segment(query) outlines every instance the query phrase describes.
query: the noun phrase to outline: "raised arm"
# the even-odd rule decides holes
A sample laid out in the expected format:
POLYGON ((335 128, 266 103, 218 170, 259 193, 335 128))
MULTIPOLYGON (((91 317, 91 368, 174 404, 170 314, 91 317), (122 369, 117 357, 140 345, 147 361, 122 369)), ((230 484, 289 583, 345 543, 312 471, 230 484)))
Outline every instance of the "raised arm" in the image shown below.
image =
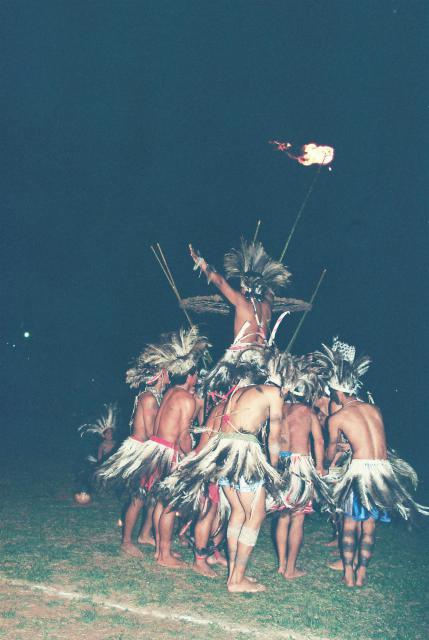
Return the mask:
POLYGON ((324 441, 323 437, 322 428, 316 415, 313 410, 311 413, 311 432, 313 440, 315 457, 316 459, 316 468, 319 474, 323 474, 324 447, 324 441))
POLYGON ((235 306, 239 303, 242 297, 242 294, 231 287, 225 278, 221 275, 210 265, 206 261, 206 260, 197 254, 191 245, 189 245, 190 254, 194 261, 196 268, 200 268, 206 275, 209 283, 213 283, 231 304, 235 306))
POLYGON ((270 413, 270 426, 268 442, 268 448, 270 456, 270 459, 272 466, 277 467, 279 458, 281 429, 283 412, 283 398, 278 394, 273 394, 270 403, 269 411, 270 413))

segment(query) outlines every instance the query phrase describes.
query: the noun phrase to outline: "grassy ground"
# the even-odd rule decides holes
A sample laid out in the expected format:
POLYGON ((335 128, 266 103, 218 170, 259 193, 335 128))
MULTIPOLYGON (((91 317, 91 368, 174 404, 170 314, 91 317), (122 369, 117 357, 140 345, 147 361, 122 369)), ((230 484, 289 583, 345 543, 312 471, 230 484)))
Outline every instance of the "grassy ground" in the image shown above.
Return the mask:
MULTIPOLYGON (((2 586, 0 593, 0 638, 70 638, 125 640, 140 638, 224 638, 225 632, 215 626, 199 628, 191 624, 137 618, 131 614, 110 612, 93 604, 90 597, 95 596, 130 605, 153 608, 254 627, 260 629, 292 629, 299 633, 338 639, 425 640, 428 636, 428 580, 427 527, 410 535, 400 523, 378 527, 375 558, 370 567, 368 587, 350 591, 342 585, 340 574, 329 569, 330 551, 321 544, 329 538, 329 526, 318 514, 307 519, 305 541, 300 564, 309 574, 291 584, 276 574, 275 558, 270 538, 270 522, 265 524, 253 556, 251 572, 270 589, 264 594, 229 596, 226 591, 224 570, 219 580, 208 580, 190 571, 173 572, 160 568, 154 563, 150 549, 143 561, 124 557, 119 550, 120 531, 116 525, 119 509, 117 499, 111 496, 97 497, 93 505, 85 508, 75 506, 69 496, 71 476, 45 467, 15 478, 10 476, 0 481, 0 490, 3 498, 0 515, 2 527, 0 543, 2 561, 0 577, 48 585, 52 584, 87 594, 88 601, 70 603, 15 587, 7 592, 2 586)), ((191 561, 191 554, 185 550, 185 558, 191 561)))

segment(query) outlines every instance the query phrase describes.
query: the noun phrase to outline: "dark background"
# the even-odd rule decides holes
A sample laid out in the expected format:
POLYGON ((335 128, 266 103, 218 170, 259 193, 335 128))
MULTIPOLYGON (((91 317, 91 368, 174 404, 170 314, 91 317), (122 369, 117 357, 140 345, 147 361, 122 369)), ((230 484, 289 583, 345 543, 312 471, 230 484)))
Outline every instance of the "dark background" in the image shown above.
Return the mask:
MULTIPOLYGON (((223 252, 238 244, 240 235, 253 236, 257 219, 263 220, 259 238, 277 258, 318 167, 302 167, 267 143, 271 139, 328 144, 337 150, 332 172, 323 167, 285 260, 294 275, 289 295, 308 299, 324 267, 329 269, 313 311, 307 318, 295 347, 296 352, 310 351, 337 334, 374 358, 366 381, 384 412, 389 440, 424 473, 427 441, 427 250, 428 88, 427 63, 428 3, 407 0, 342 2, 228 0, 0 1, 2 243, 0 253, 2 296, 1 344, 3 444, 11 458, 23 451, 60 456, 69 455, 78 425, 97 415, 104 401, 119 400, 125 429, 133 398, 124 383, 124 370, 146 341, 155 340, 161 330, 173 330, 186 322, 148 246, 160 241, 183 296, 213 292, 193 272, 186 245, 191 241, 211 262, 221 268, 223 252)), ((205 315, 203 325, 219 354, 231 340, 231 320, 205 315)), ((285 346, 299 319, 297 314, 284 322, 278 336, 279 346, 285 346)))

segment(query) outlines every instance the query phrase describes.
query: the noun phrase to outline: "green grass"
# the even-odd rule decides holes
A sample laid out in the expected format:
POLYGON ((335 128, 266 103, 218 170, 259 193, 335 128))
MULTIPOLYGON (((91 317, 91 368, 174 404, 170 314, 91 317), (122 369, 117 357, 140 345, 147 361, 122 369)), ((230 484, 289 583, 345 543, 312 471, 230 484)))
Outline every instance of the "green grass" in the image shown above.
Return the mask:
MULTIPOLYGON (((28 476, 2 483, 5 497, 0 515, 3 526, 0 538, 0 551, 3 562, 0 575, 40 583, 53 584, 91 595, 97 595, 130 605, 161 608, 179 613, 213 619, 220 618, 225 622, 291 630, 344 640, 362 639, 383 640, 425 640, 428 636, 428 580, 427 527, 409 534, 401 523, 378 526, 374 560, 370 567, 368 586, 362 589, 349 590, 343 586, 340 574, 329 569, 330 551, 321 544, 329 538, 329 529, 325 519, 316 514, 307 519, 300 564, 309 574, 291 584, 276 574, 276 563, 270 536, 270 521, 265 522, 251 562, 251 573, 270 588, 265 594, 229 596, 226 590, 224 571, 220 580, 208 580, 190 571, 176 572, 164 570, 156 565, 147 547, 144 561, 124 557, 119 550, 120 532, 116 523, 121 506, 113 496, 98 496, 90 508, 78 508, 69 500, 57 500, 55 496, 72 484, 72 478, 45 468, 35 482, 28 476)), ((125 638, 135 623, 128 615, 120 613, 113 616, 116 626, 122 626, 125 638)), ((98 619, 98 609, 89 606, 79 614, 79 620, 89 625, 98 619)), ((188 637, 221 638, 226 634, 205 629, 195 636, 189 631, 188 637)), ((185 559, 192 561, 191 552, 184 550, 185 559)))

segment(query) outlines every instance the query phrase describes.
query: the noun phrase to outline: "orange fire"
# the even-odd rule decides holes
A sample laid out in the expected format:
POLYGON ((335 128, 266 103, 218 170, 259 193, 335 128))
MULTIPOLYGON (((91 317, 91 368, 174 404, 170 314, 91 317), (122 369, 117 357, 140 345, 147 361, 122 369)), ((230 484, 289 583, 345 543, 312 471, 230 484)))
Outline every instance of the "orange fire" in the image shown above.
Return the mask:
POLYGON ((268 141, 272 144, 276 144, 278 151, 286 152, 289 157, 296 160, 301 164, 305 166, 308 166, 313 164, 326 165, 330 164, 334 158, 334 147, 318 145, 315 143, 309 143, 302 146, 299 155, 294 155, 289 151, 292 147, 292 144, 288 142, 268 141))

